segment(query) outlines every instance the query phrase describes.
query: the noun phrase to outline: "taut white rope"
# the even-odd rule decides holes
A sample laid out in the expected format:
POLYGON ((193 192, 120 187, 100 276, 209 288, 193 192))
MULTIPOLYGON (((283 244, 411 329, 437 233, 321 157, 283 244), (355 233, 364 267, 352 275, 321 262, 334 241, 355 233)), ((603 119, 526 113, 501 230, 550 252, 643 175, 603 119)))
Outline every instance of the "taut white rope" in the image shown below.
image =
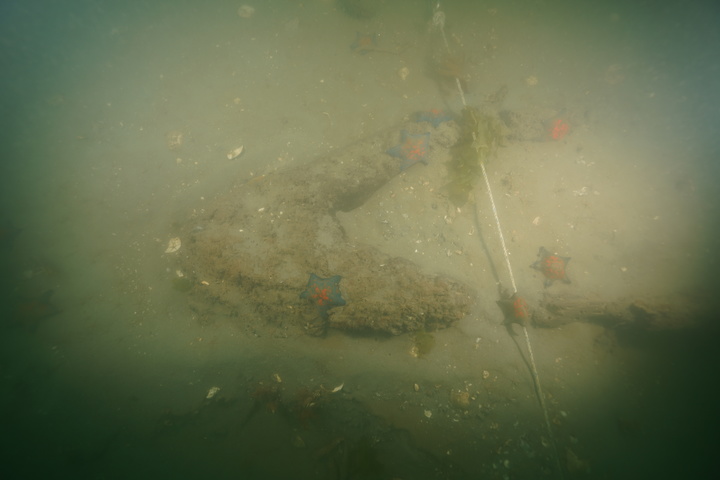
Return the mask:
MULTIPOLYGON (((558 477, 562 480, 563 476, 563 472, 557 447, 554 437, 536 364, 527 327, 523 323, 522 327, 526 342, 526 346, 529 356, 533 381, 537 397, 544 415, 545 424, 552 448, 557 470, 558 477)), ((480 165, 487 191, 501 244, 506 265, 512 287, 513 294, 518 292, 510 260, 494 198, 486 170, 484 161, 480 161, 480 165)), ((440 2, 437 2, 433 14, 433 27, 438 28, 440 31, 448 54, 452 53, 444 30, 445 20, 445 15, 440 6, 440 2)), ((455 77, 456 85, 462 101, 463 106, 467 108, 467 104, 459 77, 455 77)), ((524 318, 528 318, 528 313, 526 309, 524 312, 524 318)))

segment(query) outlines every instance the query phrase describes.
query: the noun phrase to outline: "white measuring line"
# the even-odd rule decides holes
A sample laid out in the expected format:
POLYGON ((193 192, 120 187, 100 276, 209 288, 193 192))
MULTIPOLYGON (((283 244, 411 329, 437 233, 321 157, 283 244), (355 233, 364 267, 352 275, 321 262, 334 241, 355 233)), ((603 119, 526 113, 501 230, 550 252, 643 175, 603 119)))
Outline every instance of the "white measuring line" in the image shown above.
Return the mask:
MULTIPOLYGON (((560 461, 557 445, 555 441, 535 360, 527 327, 523 324, 522 326, 530 359, 531 371, 538 399, 544 415, 545 424, 553 450, 558 476, 562 480, 563 476, 563 470, 560 461)), ((491 205, 506 264, 512 287, 513 294, 517 294, 517 288, 508 252, 494 198, 484 162, 481 161, 480 164, 488 195, 491 205)), ((434 10, 433 19, 433 26, 440 30, 444 43, 449 54, 451 51, 444 31, 445 15, 440 8, 440 2, 437 2, 434 10)), ((467 109, 467 104, 463 89, 459 78, 455 77, 456 85, 462 101, 463 106, 467 109)), ((528 311, 523 307, 524 318, 528 318, 528 311)))

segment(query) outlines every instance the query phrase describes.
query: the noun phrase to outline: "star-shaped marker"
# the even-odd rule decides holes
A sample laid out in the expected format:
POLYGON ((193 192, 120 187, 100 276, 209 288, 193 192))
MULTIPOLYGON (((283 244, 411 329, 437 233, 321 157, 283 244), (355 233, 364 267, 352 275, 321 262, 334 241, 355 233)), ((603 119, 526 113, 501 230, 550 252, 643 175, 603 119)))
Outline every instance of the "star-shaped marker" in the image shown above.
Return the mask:
POLYGON ((414 120, 419 123, 422 122, 427 122, 432 124, 436 129, 441 123, 453 120, 454 116, 452 114, 440 109, 433 109, 426 111, 418 112, 414 114, 414 120))
POLYGON ((531 267, 542 272, 545 277, 544 286, 547 287, 551 285, 555 280, 559 280, 565 283, 570 283, 565 270, 568 262, 570 261, 570 257, 560 257, 552 253, 543 247, 540 247, 538 254, 539 259, 531 265, 531 267))
POLYGON ((322 278, 314 274, 311 274, 305 290, 300 294, 300 298, 306 299, 318 309, 318 311, 323 318, 327 318, 329 310, 334 307, 347 305, 345 301, 342 297, 339 288, 339 283, 342 277, 337 275, 327 278, 322 278))
POLYGON ((387 153, 394 157, 402 158, 401 170, 404 170, 416 163, 421 162, 427 165, 426 158, 428 154, 429 142, 429 133, 419 134, 410 134, 404 130, 401 133, 401 140, 400 144, 388 150, 387 153))

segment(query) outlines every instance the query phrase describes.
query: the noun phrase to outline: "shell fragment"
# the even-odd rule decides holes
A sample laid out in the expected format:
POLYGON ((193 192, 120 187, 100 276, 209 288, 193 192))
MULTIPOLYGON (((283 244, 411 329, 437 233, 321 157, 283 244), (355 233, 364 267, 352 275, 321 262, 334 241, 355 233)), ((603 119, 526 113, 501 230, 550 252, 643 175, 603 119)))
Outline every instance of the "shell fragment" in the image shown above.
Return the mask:
POLYGON ((214 386, 208 390, 206 397, 206 399, 211 399, 220 391, 220 387, 218 387, 214 386))
POLYGON ((165 251, 165 253, 173 253, 177 251, 181 248, 181 241, 179 237, 174 237, 169 240, 168 245, 165 251))
POLYGON ((228 152, 226 156, 227 156, 228 160, 232 160, 237 158, 242 154, 244 150, 244 146, 240 146, 228 152))

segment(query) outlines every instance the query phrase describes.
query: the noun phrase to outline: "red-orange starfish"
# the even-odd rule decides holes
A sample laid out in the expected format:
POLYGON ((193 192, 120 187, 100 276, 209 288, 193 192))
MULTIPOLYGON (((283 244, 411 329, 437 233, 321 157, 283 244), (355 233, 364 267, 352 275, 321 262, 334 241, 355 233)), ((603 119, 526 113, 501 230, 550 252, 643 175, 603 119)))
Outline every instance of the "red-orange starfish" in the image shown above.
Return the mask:
POLYGON ((550 133, 551 137, 555 140, 560 140, 568 133, 570 128, 569 124, 565 122, 561 119, 556 119, 553 123, 550 133))
POLYGON ((565 283, 570 283, 565 270, 570 258, 568 257, 561 257, 553 254, 543 247, 540 247, 538 254, 539 259, 530 266, 542 272, 545 277, 544 286, 546 287, 551 285, 555 280, 559 280, 565 283))
POLYGON ((342 297, 339 288, 339 283, 342 277, 338 275, 327 278, 322 278, 314 274, 311 274, 305 290, 300 295, 301 298, 306 299, 311 303, 316 306, 321 316, 327 317, 329 309, 338 306, 344 306, 346 303, 342 297))
POLYGON ((401 171, 419 162, 427 164, 426 158, 428 153, 429 143, 429 133, 413 135, 404 130, 401 133, 401 139, 400 144, 388 150, 387 153, 392 156, 402 159, 401 171))

